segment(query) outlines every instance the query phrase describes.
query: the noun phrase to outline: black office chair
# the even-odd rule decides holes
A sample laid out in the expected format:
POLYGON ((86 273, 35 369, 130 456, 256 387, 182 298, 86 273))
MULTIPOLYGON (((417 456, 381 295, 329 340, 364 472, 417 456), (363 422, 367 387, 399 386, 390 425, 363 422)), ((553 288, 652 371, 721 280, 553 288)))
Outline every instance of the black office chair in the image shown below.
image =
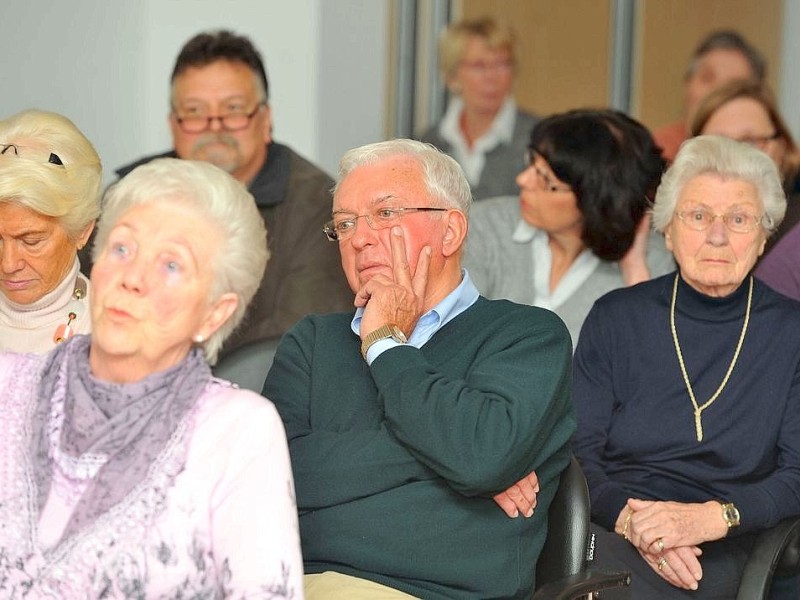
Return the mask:
POLYGON ((792 517, 784 520, 777 525, 759 534, 744 569, 737 596, 737 600, 767 600, 770 596, 773 575, 790 576, 798 576, 800 572, 800 517, 792 517))
POLYGON ((215 376, 236 383, 241 388, 261 393, 266 376, 272 364, 279 339, 256 340, 237 348, 224 356, 212 369, 215 376))
POLYGON ((568 466, 561 476, 557 492, 550 506, 548 516, 548 533, 536 567, 536 588, 533 600, 573 600, 604 589, 630 585, 630 572, 611 573, 596 570, 586 571, 586 557, 589 546, 590 501, 587 484, 577 459, 572 457, 568 466))

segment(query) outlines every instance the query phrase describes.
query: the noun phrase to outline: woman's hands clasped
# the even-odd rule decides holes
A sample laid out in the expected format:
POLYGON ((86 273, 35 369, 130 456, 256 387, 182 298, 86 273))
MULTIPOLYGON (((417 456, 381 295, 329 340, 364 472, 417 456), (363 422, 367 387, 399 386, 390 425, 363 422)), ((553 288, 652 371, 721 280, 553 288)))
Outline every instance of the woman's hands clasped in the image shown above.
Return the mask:
POLYGON ((698 546, 705 542, 720 539, 727 535, 728 528, 722 516, 720 502, 690 503, 640 500, 631 498, 621 512, 615 525, 615 531, 631 543, 643 558, 662 578, 678 588, 696 590, 702 577, 702 567, 699 560, 703 550, 698 546))

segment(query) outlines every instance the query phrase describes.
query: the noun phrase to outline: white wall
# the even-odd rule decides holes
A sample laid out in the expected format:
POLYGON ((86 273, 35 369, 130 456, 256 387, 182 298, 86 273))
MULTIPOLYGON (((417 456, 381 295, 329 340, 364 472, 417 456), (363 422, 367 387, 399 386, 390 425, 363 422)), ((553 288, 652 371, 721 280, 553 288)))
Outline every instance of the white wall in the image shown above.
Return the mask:
MULTIPOLYGON (((166 124, 169 74, 181 44, 200 30, 227 27, 252 38, 265 58, 270 84, 275 136, 333 173, 339 157, 347 148, 383 138, 386 106, 389 0, 137 0, 129 2, 102 0, 3 0, 0 34, 4 50, 0 66, 0 118, 31 106, 51 110, 70 116, 95 144, 104 162, 107 182, 113 179, 113 169, 141 156, 170 148, 170 138, 166 124)), ((785 0, 783 68, 779 91, 782 110, 794 133, 800 133, 800 38, 800 0, 785 0)))
POLYGON ((388 0, 137 0, 133 2, 112 2, 104 0, 72 0, 63 3, 50 0, 3 1, 0 35, 5 49, 0 65, 0 118, 31 106, 56 111, 70 117, 95 145, 104 162, 106 181, 113 180, 113 169, 145 154, 168 149, 171 145, 167 126, 169 74, 182 43, 201 30, 225 27, 250 37, 263 53, 268 74, 275 137, 332 172, 341 153, 350 146, 381 138, 384 120, 386 24, 388 0))
POLYGON ((387 104, 388 36, 389 1, 369 0, 322 0, 321 20, 322 26, 320 40, 321 48, 318 96, 319 115, 318 134, 320 165, 333 174, 336 170, 339 157, 348 149, 385 138, 384 108, 387 104))

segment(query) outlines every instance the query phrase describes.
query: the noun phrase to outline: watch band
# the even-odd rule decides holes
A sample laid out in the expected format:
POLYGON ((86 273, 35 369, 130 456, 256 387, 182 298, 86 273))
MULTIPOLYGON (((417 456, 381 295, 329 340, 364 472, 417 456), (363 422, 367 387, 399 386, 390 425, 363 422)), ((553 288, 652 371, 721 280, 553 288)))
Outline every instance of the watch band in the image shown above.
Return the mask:
POLYGON ((366 361, 366 357, 369 347, 379 340, 391 338, 399 343, 404 344, 408 341, 405 335, 399 327, 393 324, 386 324, 369 333, 363 340, 361 346, 361 352, 362 356, 366 361))

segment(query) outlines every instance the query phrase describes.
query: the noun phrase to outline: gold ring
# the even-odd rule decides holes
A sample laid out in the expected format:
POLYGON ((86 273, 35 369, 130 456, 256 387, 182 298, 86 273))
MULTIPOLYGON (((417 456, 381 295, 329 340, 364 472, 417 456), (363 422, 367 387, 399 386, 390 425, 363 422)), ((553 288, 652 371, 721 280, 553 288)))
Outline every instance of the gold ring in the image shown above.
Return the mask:
POLYGON ((657 564, 658 570, 662 571, 664 567, 668 565, 666 558, 662 557, 661 557, 657 564))
POLYGON ((663 538, 659 538, 656 540, 656 544, 657 544, 659 549, 659 553, 663 553, 665 548, 663 540, 663 538))

